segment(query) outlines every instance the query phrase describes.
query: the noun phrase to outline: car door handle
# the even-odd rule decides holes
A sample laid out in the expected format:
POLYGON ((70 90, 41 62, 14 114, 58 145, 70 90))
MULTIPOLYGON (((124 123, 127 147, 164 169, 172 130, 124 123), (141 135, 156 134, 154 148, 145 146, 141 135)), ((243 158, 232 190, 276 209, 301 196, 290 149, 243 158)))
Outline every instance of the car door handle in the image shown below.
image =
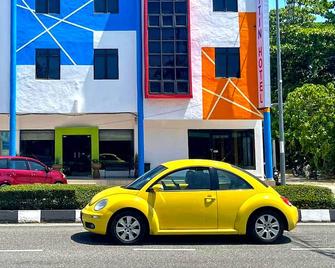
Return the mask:
POLYGON ((216 198, 214 197, 209 196, 205 198, 205 201, 208 202, 212 202, 216 200, 216 198))

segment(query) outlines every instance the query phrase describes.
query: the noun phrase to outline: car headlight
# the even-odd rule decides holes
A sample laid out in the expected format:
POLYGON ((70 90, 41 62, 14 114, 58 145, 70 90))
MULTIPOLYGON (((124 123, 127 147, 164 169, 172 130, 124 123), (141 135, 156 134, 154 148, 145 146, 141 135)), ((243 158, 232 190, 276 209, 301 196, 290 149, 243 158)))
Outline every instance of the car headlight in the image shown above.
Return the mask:
POLYGON ((107 199, 103 199, 98 202, 96 204, 94 208, 95 211, 99 211, 103 209, 107 204, 107 199))

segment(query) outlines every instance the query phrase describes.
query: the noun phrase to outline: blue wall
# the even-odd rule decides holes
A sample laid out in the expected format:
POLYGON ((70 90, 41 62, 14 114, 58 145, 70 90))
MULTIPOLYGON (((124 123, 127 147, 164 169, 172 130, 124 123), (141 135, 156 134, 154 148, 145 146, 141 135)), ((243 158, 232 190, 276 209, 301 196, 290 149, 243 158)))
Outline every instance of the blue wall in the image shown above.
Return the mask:
MULTIPOLYGON (((86 4, 86 6, 65 20, 89 29, 85 29, 62 22, 50 30, 51 33, 77 65, 93 65, 93 31, 137 31, 137 37, 141 36, 140 21, 140 9, 139 0, 120 0, 119 14, 94 14, 94 0, 60 0, 61 5, 60 8, 61 14, 50 14, 51 16, 62 19, 81 7, 86 4)), ((35 0, 17 0, 18 24, 18 33, 17 48, 19 49, 45 30, 41 24, 26 7, 25 2, 31 9, 35 10, 35 0)), ((35 65, 35 48, 60 48, 57 44, 47 32, 28 45, 17 52, 17 65, 35 65)), ((48 28, 58 22, 58 20, 48 17, 48 15, 34 13, 43 24, 48 28)), ((61 65, 72 65, 71 60, 61 51, 61 65)))

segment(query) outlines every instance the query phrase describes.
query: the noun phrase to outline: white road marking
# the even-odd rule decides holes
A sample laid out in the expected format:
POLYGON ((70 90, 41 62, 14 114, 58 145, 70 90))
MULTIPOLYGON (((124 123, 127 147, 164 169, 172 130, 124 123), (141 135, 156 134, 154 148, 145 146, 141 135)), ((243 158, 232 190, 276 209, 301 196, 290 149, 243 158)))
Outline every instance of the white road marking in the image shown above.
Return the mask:
POLYGON ((292 251, 319 251, 317 250, 322 251, 335 251, 335 248, 325 248, 311 247, 309 248, 291 248, 292 251))
POLYGON ((83 225, 80 223, 28 223, 26 224, 0 224, 1 227, 79 227, 83 225))
POLYGON ((9 253, 14 252, 43 252, 43 250, 41 249, 29 249, 25 250, 0 250, 0 253, 4 252, 2 253, 11 252, 9 253))
POLYGON ((334 221, 333 223, 327 222, 329 223, 298 223, 298 226, 335 226, 335 225, 334 221))
POLYGON ((196 251, 196 249, 186 249, 178 248, 180 249, 176 248, 177 249, 169 248, 135 248, 132 250, 137 251, 196 251))

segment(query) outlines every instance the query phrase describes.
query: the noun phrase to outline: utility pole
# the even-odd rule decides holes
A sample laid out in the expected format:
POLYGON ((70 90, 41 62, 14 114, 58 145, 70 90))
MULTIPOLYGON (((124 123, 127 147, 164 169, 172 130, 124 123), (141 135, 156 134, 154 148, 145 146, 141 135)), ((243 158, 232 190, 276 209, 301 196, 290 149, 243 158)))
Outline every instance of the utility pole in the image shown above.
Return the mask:
POLYGON ((278 95, 279 117, 279 127, 280 139, 279 143, 280 153, 280 167, 281 181, 282 185, 286 185, 286 179, 285 175, 286 171, 285 162, 285 144, 284 129, 283 106, 283 89, 282 84, 283 86, 282 75, 281 50, 280 31, 279 5, 279 0, 276 0, 276 20, 277 42, 277 73, 278 91, 278 95))

